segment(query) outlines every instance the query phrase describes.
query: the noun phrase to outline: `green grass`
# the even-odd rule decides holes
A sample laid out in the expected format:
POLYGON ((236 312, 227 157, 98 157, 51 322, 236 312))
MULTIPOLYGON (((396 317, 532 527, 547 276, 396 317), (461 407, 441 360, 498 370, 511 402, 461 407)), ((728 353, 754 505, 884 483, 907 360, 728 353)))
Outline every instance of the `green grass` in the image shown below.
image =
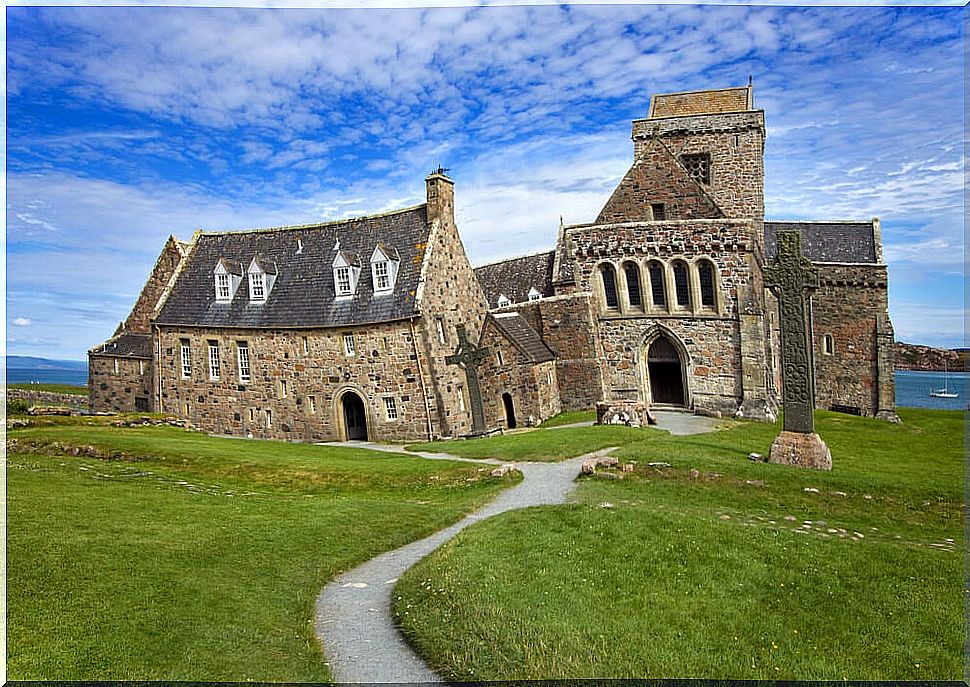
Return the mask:
POLYGON ((618 447, 667 433, 652 429, 637 429, 619 426, 595 426, 591 427, 563 428, 552 431, 535 430, 478 439, 430 442, 405 446, 408 450, 417 451, 443 452, 468 458, 493 458, 510 461, 559 461, 611 446, 618 447))
POLYGON ((491 498, 512 480, 491 478, 477 466, 342 448, 213 438, 172 428, 118 428, 87 421, 10 431, 7 440, 18 442, 22 452, 7 452, 7 675, 12 679, 57 679, 325 681, 331 679, 313 632, 312 613, 315 597, 328 579, 368 558, 438 530, 491 498), (87 445, 124 454, 124 461, 71 456, 65 447, 87 445))
POLYGON ((596 410, 583 410, 581 411, 565 411, 543 421, 540 426, 543 428, 548 428, 555 427, 582 422, 588 422, 595 421, 596 417, 596 410))
POLYGON ((409 571, 397 586, 396 616, 410 640, 443 676, 460 679, 591 678, 650 678, 956 680, 962 676, 962 413, 901 409, 902 426, 829 413, 817 414, 818 429, 832 451, 835 469, 828 473, 750 462, 748 452, 766 453, 779 428, 747 422, 725 431, 682 438, 655 433, 614 453, 623 460, 639 463, 622 481, 582 478, 573 504, 508 513, 473 526, 409 571), (672 468, 654 469, 647 462, 669 462, 672 468))
POLYGON ((55 393, 84 396, 88 396, 88 390, 86 386, 71 385, 65 384, 52 384, 40 383, 36 384, 26 383, 7 383, 7 389, 20 389, 30 391, 43 391, 55 393))

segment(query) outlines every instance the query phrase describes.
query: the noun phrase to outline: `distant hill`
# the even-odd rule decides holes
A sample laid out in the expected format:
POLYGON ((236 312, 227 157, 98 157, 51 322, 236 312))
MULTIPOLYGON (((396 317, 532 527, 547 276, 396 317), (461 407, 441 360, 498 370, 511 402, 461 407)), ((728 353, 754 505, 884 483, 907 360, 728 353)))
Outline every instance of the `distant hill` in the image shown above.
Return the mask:
POLYGON ((895 342, 895 370, 912 370, 943 371, 945 363, 947 369, 954 371, 963 370, 966 362, 970 357, 970 351, 966 349, 951 350, 901 342, 895 342))
POLYGON ((60 370, 81 371, 87 371, 87 361, 78 361, 51 359, 29 356, 8 355, 6 358, 6 366, 8 370, 25 369, 60 370))

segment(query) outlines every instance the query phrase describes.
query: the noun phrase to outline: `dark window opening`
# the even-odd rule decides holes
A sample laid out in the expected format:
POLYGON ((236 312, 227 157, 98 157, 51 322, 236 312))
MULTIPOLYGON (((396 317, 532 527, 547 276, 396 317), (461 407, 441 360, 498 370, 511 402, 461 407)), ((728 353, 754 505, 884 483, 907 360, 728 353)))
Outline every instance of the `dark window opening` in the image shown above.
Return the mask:
POLYGON ((705 184, 710 184, 711 178, 711 158, 709 153, 697 153, 695 154, 686 154, 681 156, 681 162, 691 177, 700 183, 705 184))
POLYGON ((844 405, 838 404, 833 404, 829 407, 831 411, 836 412, 859 416, 862 415, 861 408, 853 406, 844 405))
POLYGON ((654 262, 649 265, 649 271, 653 303, 655 306, 666 307, 666 299, 664 279, 664 268, 660 263, 654 262))
POLYGON ((831 356, 834 352, 834 341, 832 335, 824 335, 824 353, 831 356))
POLYGON ((508 429, 514 429, 517 425, 514 409, 513 399, 508 392, 502 394, 502 399, 506 417, 506 424, 508 429))
POLYGON ((686 264, 682 262, 676 262, 673 267, 677 305, 684 307, 690 307, 690 298, 688 280, 688 273, 686 264))
POLYGON ((666 219, 665 206, 663 203, 653 203, 651 205, 652 217, 654 221, 661 221, 666 219))
POLYGON ((625 277, 626 275, 629 304, 633 307, 641 307, 642 305, 639 268, 636 264, 628 263, 624 267, 625 277))
POLYGON ((701 304, 711 308, 715 307, 714 278, 714 270, 710 263, 702 262, 698 268, 700 286, 701 300, 701 304))
POLYGON ((618 309, 618 299, 616 285, 616 277, 615 270, 612 265, 604 265, 601 269, 602 278, 607 309, 618 309))

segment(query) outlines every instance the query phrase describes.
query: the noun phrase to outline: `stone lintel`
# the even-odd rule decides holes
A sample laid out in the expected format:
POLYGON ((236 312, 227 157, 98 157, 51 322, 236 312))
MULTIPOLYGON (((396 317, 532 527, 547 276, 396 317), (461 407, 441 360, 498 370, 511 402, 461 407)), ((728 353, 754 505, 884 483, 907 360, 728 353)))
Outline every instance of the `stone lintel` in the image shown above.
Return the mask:
POLYGON ((772 463, 827 471, 832 469, 832 458, 828 447, 817 433, 806 433, 790 431, 782 431, 775 439, 772 444, 768 462, 772 463))

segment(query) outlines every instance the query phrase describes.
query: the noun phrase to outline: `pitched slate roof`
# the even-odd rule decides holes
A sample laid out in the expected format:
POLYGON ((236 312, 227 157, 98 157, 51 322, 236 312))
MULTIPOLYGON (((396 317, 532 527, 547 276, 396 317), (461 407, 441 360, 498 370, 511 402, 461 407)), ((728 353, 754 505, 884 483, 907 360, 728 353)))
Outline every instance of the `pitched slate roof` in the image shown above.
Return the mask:
POLYGON ((540 363, 555 359, 555 355, 542 340, 540 336, 522 316, 516 312, 498 313, 490 316, 491 320, 499 331, 503 334, 514 344, 534 363, 540 363))
POLYGON ((500 295, 504 295, 514 303, 528 302, 528 294, 531 288, 536 288, 545 298, 554 295, 552 283, 555 251, 549 251, 515 258, 476 267, 475 271, 484 292, 490 308, 495 308, 500 295))
POLYGON ((798 221, 771 222, 765 221, 765 251, 767 259, 773 259, 777 252, 776 236, 778 231, 798 231, 801 236, 801 246, 802 254, 814 262, 859 263, 877 263, 876 240, 873 221, 852 222, 798 221))
POLYGON ((425 205, 395 212, 322 224, 272 229, 199 234, 196 238, 190 256, 155 322, 166 325, 216 326, 252 328, 345 326, 406 318, 417 314, 415 296, 429 232, 425 205), (238 261, 248 266, 257 255, 262 265, 275 264, 277 276, 265 302, 249 303, 248 280, 243 279, 230 303, 215 303, 213 270, 220 259, 238 261), (374 296, 369 257, 378 244, 394 247, 400 258, 395 286, 390 294, 374 296), (332 266, 339 239, 339 249, 353 255, 364 256, 355 296, 336 298, 332 266))
POLYGON ((151 334, 137 334, 125 333, 114 337, 90 350, 89 353, 93 355, 102 355, 106 356, 151 359, 152 353, 151 334))

